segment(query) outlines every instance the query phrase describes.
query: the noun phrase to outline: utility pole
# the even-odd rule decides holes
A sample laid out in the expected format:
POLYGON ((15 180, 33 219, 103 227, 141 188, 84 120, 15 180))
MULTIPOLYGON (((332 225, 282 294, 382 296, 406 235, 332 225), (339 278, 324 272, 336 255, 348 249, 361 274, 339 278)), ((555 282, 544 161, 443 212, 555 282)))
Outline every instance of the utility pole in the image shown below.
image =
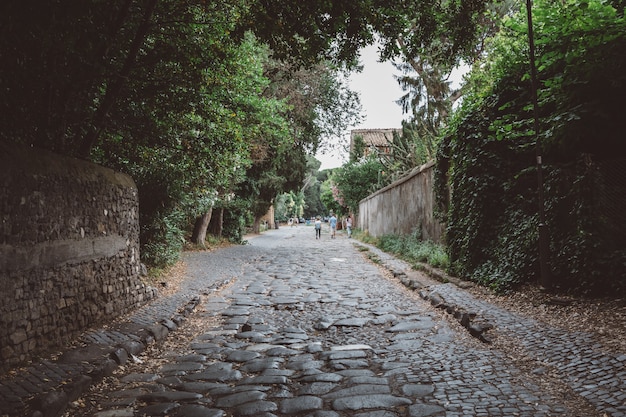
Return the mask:
POLYGON ((528 27, 529 57, 531 70, 531 84, 534 119, 535 147, 537 169, 538 185, 538 205, 539 223, 538 228, 540 276, 540 283, 546 289, 550 289, 552 285, 548 261, 549 250, 548 243, 548 232, 545 217, 544 190, 543 181, 542 154, 539 141, 539 114, 537 92, 537 75, 535 61, 535 53, 534 38, 532 18, 532 0, 526 0, 528 27))

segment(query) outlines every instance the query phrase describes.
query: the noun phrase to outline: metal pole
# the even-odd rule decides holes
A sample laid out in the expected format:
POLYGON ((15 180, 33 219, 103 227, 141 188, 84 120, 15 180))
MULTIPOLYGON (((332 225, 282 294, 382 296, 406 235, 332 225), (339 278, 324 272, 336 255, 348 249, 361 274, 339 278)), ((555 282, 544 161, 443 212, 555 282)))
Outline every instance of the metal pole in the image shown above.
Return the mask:
POLYGON ((539 249, 540 279, 541 284, 545 289, 550 289, 552 285, 548 261, 549 250, 548 243, 547 228, 545 218, 544 189, 543 184, 542 154, 539 142, 539 114, 537 94, 537 77, 535 61, 535 53, 534 38, 532 18, 532 0, 526 0, 528 27, 529 55, 531 71, 531 84, 534 119, 534 128, 536 145, 535 148, 537 169, 538 187, 538 205, 539 223, 538 227, 539 249))

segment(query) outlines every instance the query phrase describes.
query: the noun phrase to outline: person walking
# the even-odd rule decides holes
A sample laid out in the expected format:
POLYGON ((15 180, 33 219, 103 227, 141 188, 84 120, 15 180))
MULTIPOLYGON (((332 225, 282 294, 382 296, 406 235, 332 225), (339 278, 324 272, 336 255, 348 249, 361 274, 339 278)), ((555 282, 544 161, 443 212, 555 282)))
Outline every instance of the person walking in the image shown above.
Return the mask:
POLYGON ((351 216, 348 216, 346 220, 346 229, 348 237, 349 238, 351 238, 352 228, 352 221, 351 216))
POLYGON ((317 216, 314 224, 316 236, 316 239, 321 239, 321 232, 322 224, 321 220, 319 216, 317 216))
POLYGON ((337 219, 333 213, 331 213, 331 216, 329 220, 331 238, 334 239, 336 234, 337 224, 337 219))

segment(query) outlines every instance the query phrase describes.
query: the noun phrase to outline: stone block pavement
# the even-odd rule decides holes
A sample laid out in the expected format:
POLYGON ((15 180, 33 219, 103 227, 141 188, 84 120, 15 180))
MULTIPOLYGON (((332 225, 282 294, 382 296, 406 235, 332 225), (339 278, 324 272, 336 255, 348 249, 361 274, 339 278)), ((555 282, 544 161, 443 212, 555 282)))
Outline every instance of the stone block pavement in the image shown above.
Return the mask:
POLYGON ((571 333, 539 323, 479 300, 455 283, 432 283, 403 262, 372 247, 344 238, 314 241, 312 229, 270 231, 245 246, 187 254, 188 278, 175 295, 159 298, 124 319, 84 333, 71 349, 0 376, 0 416, 59 416, 91 386, 142 352, 147 345, 169 338, 201 307, 202 314, 221 318, 223 325, 206 331, 189 345, 191 353, 180 354, 154 374, 125 375, 129 385, 145 377, 147 385, 115 395, 124 399, 104 405, 97 417, 147 415, 196 416, 223 416, 227 415, 339 417, 446 416, 573 416, 498 353, 476 347, 468 350, 452 329, 433 312, 417 305, 419 300, 456 318, 476 339, 487 343, 490 328, 522 344, 537 378, 550 369, 601 416, 626 417, 626 355, 607 352, 586 333, 571 333), (398 281, 414 290, 415 300, 398 284, 383 282, 376 266, 366 262, 344 262, 359 256, 356 246, 365 246, 398 281))

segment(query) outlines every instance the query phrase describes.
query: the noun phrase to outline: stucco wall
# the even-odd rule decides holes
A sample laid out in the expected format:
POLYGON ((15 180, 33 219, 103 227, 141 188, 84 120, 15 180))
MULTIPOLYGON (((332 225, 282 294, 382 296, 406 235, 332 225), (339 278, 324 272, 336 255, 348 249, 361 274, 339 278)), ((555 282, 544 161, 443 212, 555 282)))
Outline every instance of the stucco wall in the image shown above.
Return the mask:
POLYGON ((428 163, 409 175, 397 181, 369 196, 359 203, 358 226, 361 230, 368 231, 370 235, 376 237, 388 234, 404 235, 413 233, 418 227, 421 231, 421 235, 424 240, 430 240, 434 242, 442 242, 445 228, 434 216, 434 195, 433 191, 434 163, 428 163))
POLYGON ((137 188, 130 177, 93 164, 30 148, 0 144, 0 355, 3 368, 18 364, 34 354, 61 345, 77 335, 82 330, 97 323, 112 319, 156 296, 155 290, 144 285, 140 279, 138 203, 137 188))

